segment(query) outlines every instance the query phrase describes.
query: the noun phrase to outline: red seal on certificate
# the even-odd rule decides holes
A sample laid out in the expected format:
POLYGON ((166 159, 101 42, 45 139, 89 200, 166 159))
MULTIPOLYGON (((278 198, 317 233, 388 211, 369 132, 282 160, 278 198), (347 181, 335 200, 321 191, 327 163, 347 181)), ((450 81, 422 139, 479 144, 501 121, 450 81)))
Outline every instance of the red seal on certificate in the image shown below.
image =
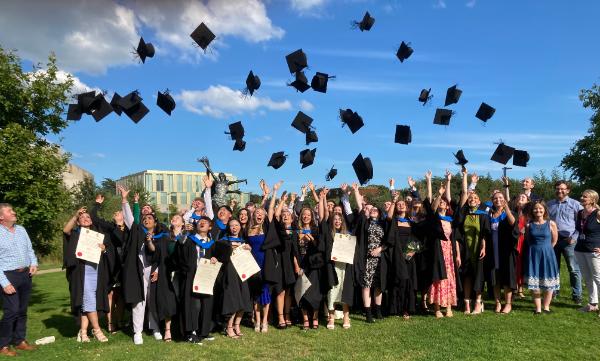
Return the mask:
POLYGON ((77 252, 77 256, 79 257, 83 256, 83 253, 81 252, 77 252))
POLYGON ((198 291, 197 290, 200 288, 198 286, 194 286, 194 290, 198 291))
POLYGON ((242 279, 245 279, 246 278, 246 274, 242 274, 242 279))
POLYGON ((332 257, 332 258, 334 261, 337 260, 337 257, 332 257))

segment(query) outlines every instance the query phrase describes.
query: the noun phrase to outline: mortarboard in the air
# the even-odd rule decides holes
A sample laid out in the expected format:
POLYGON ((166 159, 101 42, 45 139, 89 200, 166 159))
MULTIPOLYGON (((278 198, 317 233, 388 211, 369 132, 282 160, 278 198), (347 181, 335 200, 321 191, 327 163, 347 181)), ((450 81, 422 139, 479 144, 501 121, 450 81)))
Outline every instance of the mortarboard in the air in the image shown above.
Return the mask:
POLYGON ((308 66, 306 55, 301 48, 291 53, 286 56, 286 60, 290 73, 296 73, 301 71, 308 66))
POLYGON ((357 132, 361 128, 365 125, 362 118, 357 112, 353 112, 352 109, 340 109, 340 118, 343 123, 342 126, 347 125, 353 134, 357 132))
POLYGON ((176 108, 176 104, 173 98, 170 94, 168 90, 163 93, 159 91, 157 95, 157 106, 159 107, 169 115, 171 115, 172 111, 176 108))
POLYGON ((443 106, 446 106, 457 103, 459 100, 462 93, 462 90, 458 89, 456 84, 453 86, 448 88, 445 100, 445 105, 443 106))
POLYGON ((228 129, 229 127, 229 132, 225 132, 225 134, 229 134, 230 135, 232 140, 239 140, 243 138, 245 134, 244 128, 241 122, 242 121, 240 121, 229 124, 228 129))
POLYGON ((92 115, 97 123, 98 122, 110 114, 113 110, 112 106, 107 102, 103 94, 101 93, 96 96, 97 102, 94 103, 94 107, 91 109, 92 115))
POLYGON ((312 149, 306 149, 301 151, 300 154, 300 162, 302 165, 302 169, 303 169, 313 164, 315 158, 316 152, 316 148, 312 149))
POLYGON ((291 86, 302 93, 303 93, 311 87, 308 83, 308 81, 304 73, 305 72, 300 71, 295 73, 295 80, 287 85, 291 86))
POLYGON ((512 157, 515 150, 514 148, 506 145, 503 143, 498 144, 498 145, 491 158, 491 160, 502 164, 506 164, 510 159, 512 157))
POLYGON ((362 33, 363 30, 364 31, 369 31, 372 27, 376 19, 372 17, 368 11, 367 11, 364 16, 362 20, 359 22, 354 20, 352 24, 354 28, 358 27, 362 33))
POLYGON ((306 145, 308 145, 313 142, 318 142, 318 137, 316 131, 312 130, 309 130, 306 134, 306 145))
POLYGON ((337 169, 333 168, 336 166, 332 166, 330 170, 328 172, 326 176, 326 181, 331 181, 337 174, 337 169))
POLYGON ((331 78, 335 78, 335 76, 330 76, 326 73, 316 72, 316 73, 313 77, 311 82, 311 86, 313 89, 315 91, 323 93, 326 93, 327 89, 328 80, 331 78))
POLYGON ((133 122, 138 123, 150 110, 143 104, 142 99, 138 91, 134 91, 121 98, 119 104, 125 113, 133 122))
POLYGON ((82 112, 81 107, 79 104, 69 104, 67 114, 67 120, 80 120, 82 116, 82 112))
POLYGON ((112 107, 114 112, 120 116, 121 115, 123 110, 120 104, 120 102, 122 98, 119 94, 115 92, 111 100, 110 104, 112 107))
POLYGON ((268 166, 270 166, 274 168, 274 169, 278 169, 284 164, 286 160, 286 156, 283 151, 273 153, 269 161, 268 166))
POLYGON ((301 111, 299 111, 291 124, 292 126, 301 132, 305 134, 309 132, 311 129, 311 125, 313 121, 313 119, 301 111))
POLYGON ((408 44, 403 41, 400 46, 396 54, 396 55, 401 62, 402 63, 412 55, 413 51, 413 50, 408 44))
POLYGON ((243 92, 245 94, 250 93, 250 96, 252 96, 254 92, 260 88, 261 83, 260 78, 256 75, 254 75, 253 71, 250 71, 247 77, 246 82, 246 87, 243 92))
POLYGON ((494 114, 496 109, 492 107, 484 102, 482 102, 476 114, 476 117, 481 120, 485 122, 491 118, 494 114))
POLYGON ((424 106, 433 96, 434 95, 430 95, 431 89, 431 88, 427 89, 422 89, 419 96, 418 101, 423 103, 424 106))
POLYGON ((527 151, 521 150, 514 150, 513 159, 513 165, 523 167, 527 167, 527 164, 530 159, 529 153, 527 151))
POLYGON ((365 184, 373 178, 373 169, 371 161, 368 157, 363 158, 362 154, 360 153, 355 159, 352 164, 354 170, 361 185, 365 184))
POLYGON ((138 46, 136 50, 136 52, 143 64, 145 61, 147 57, 151 58, 155 55, 155 50, 153 44, 149 43, 146 43, 143 38, 141 36, 138 46))
POLYGON ((452 111, 448 109, 438 108, 435 114, 433 123, 435 124, 444 125, 449 125, 451 117, 452 117, 453 113, 452 111))
POLYGON ((455 155, 454 153, 454 155, 457 160, 456 164, 459 165, 463 166, 467 164, 468 162, 468 161, 465 157, 462 149, 459 149, 455 155))
POLYGON ((237 139, 234 144, 233 150, 236 151, 236 150, 242 152, 240 151, 244 151, 246 146, 246 142, 245 141, 241 139, 237 139))
POLYGON ((92 109, 97 106, 98 101, 99 103, 99 98, 96 97, 96 93, 95 91, 92 91, 83 93, 77 95, 78 103, 80 105, 82 113, 84 113, 90 115, 92 114, 92 109))
POLYGON ((411 131, 410 126, 404 125, 396 125, 395 138, 395 143, 404 144, 409 144, 412 140, 412 135, 411 131))
POLYGON ((206 51, 206 50, 209 45, 216 37, 214 33, 202 22, 190 35, 190 36, 202 49, 206 51))

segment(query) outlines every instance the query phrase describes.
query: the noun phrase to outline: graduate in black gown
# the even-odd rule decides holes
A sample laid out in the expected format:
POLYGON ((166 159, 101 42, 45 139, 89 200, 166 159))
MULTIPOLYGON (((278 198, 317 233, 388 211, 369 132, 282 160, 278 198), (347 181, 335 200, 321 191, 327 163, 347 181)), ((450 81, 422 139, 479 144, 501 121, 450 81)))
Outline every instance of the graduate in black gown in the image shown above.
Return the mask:
MULTIPOLYGON (((182 301, 182 310, 184 317, 184 329, 186 333, 186 340, 192 343, 201 344, 202 340, 211 341, 215 339, 210 334, 213 330, 215 323, 213 310, 214 304, 214 295, 201 294, 193 292, 193 281, 196 273, 198 260, 201 258, 209 259, 213 263, 224 260, 222 255, 226 253, 226 247, 220 246, 210 236, 213 223, 211 219, 203 215, 196 223, 195 231, 189 223, 186 228, 189 232, 183 242, 177 249, 177 255, 180 269, 183 276, 182 282, 183 284, 181 297, 182 301)), ((219 278, 215 283, 215 289, 218 289, 219 278)))
POLYGON ((357 203, 359 212, 356 218, 356 223, 354 233, 357 238, 357 251, 355 268, 355 277, 362 290, 362 298, 367 323, 374 323, 373 312, 375 317, 379 319, 383 318, 381 311, 381 307, 384 288, 387 282, 388 264, 385 254, 387 246, 384 242, 385 234, 385 226, 380 220, 381 213, 378 208, 368 204, 364 205, 363 198, 359 191, 359 186, 356 182, 352 186, 357 203))
POLYGON ((327 296, 328 320, 327 329, 335 329, 335 304, 341 304, 343 312, 343 328, 347 329, 351 327, 349 313, 354 301, 355 282, 354 275, 354 265, 357 253, 355 246, 354 254, 355 258, 353 263, 345 263, 332 260, 332 250, 335 236, 337 233, 346 235, 351 234, 347 226, 341 207, 336 206, 330 207, 324 207, 324 203, 328 205, 327 196, 329 190, 325 188, 322 193, 319 206, 320 218, 320 242, 324 242, 325 250, 326 271, 325 273, 326 283, 328 291, 327 296), (329 212, 329 208, 331 208, 332 213, 329 212))
POLYGON ((244 241, 240 222, 236 219, 231 219, 227 225, 226 234, 222 239, 223 242, 228 248, 224 255, 223 260, 221 284, 222 291, 220 297, 222 301, 221 315, 227 319, 226 335, 231 338, 238 338, 243 335, 239 327, 245 312, 252 312, 252 302, 248 282, 243 282, 240 278, 229 258, 231 253, 237 248, 240 247, 247 250, 251 250, 251 247, 244 241))
POLYGON ((108 295, 111 285, 111 276, 115 263, 114 249, 109 238, 100 228, 93 224, 91 216, 84 207, 78 210, 74 216, 68 221, 63 230, 63 268, 66 269, 66 274, 69 286, 72 313, 80 319, 80 330, 77 337, 77 342, 89 342, 88 333, 88 328, 91 323, 93 335, 100 341, 104 342, 109 341, 102 332, 98 320, 98 312, 108 313, 110 309, 108 299, 108 295), (99 263, 95 264, 78 258, 76 252, 80 234, 87 229, 103 234, 103 240, 98 245, 102 252, 99 263))
POLYGON ((276 249, 278 257, 279 267, 281 274, 280 281, 275 285, 274 290, 277 296, 278 328, 282 329, 292 325, 292 321, 290 315, 290 311, 296 277, 294 270, 293 255, 293 241, 292 236, 295 229, 293 222, 293 214, 287 203, 288 199, 288 193, 284 191, 275 210, 273 222, 280 244, 276 249))
POLYGON ((500 191, 493 195, 492 200, 493 207, 490 213, 491 238, 487 246, 487 255, 485 259, 485 264, 487 271, 488 282, 494 286, 494 294, 496 303, 495 312, 507 314, 511 312, 512 308, 512 292, 517 289, 516 260, 518 255, 517 247, 519 234, 518 223, 509 207, 505 197, 500 191), (501 289, 504 288, 505 306, 501 306, 501 289))

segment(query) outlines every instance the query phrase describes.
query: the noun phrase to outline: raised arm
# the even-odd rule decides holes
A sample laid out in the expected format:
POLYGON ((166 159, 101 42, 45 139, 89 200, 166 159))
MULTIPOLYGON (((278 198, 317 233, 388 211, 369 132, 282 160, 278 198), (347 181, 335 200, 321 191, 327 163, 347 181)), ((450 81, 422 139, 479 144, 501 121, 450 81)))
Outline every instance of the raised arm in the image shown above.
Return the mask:
POLYGON ((349 191, 348 186, 346 183, 342 183, 340 187, 342 191, 342 195, 340 199, 345 214, 348 215, 352 214, 352 210, 349 199, 350 189, 349 191))
POLYGON ((388 210, 387 214, 387 218, 388 220, 392 220, 393 218, 396 206, 396 204, 399 198, 399 194, 396 190, 392 195, 391 199, 392 203, 388 210))
POLYGON ((134 222, 134 218, 127 198, 130 191, 119 185, 117 188, 121 196, 121 203, 124 220, 126 226, 127 226, 130 230, 134 222))
POLYGON ((432 191, 432 173, 429 169, 429 171, 427 171, 425 175, 427 188, 427 199, 430 201, 428 202, 433 202, 432 191))
POLYGON ((447 201, 450 202, 451 200, 451 184, 452 174, 450 171, 446 170, 445 177, 446 181, 446 185, 445 187, 446 191, 445 196, 447 201))
POLYGON ((502 179, 503 186, 505 199, 507 202, 510 200, 510 193, 509 188, 510 190, 509 178, 504 176, 500 179, 502 179))
POLYGON ((315 201, 317 204, 320 200, 320 198, 315 189, 315 187, 312 181, 309 181, 308 183, 308 187, 310 190, 312 195, 315 200, 315 201))
POLYGON ((260 208, 264 208, 266 204, 267 199, 270 191, 268 186, 264 180, 262 178, 259 182, 259 185, 263 192, 263 196, 261 201, 260 208))
POLYGON ((438 208, 442 197, 446 192, 446 188, 444 183, 442 182, 439 189, 435 199, 433 202, 432 207, 433 212, 436 212, 438 208))
POLYGON ((281 214, 283 210, 284 207, 286 207, 286 205, 288 198, 288 193, 285 191, 284 191, 281 196, 279 203, 276 208, 275 211, 275 219, 279 221, 281 221, 281 214))
POLYGON ((467 176, 468 178, 468 172, 467 170, 463 165, 461 173, 462 177, 462 184, 460 197, 459 206, 462 207, 464 206, 467 200, 468 196, 468 181, 467 176))
POLYGON ((324 208, 323 209, 323 218, 321 218, 324 222, 328 221, 330 214, 327 205, 327 195, 329 191, 329 188, 326 188, 326 187, 322 189, 322 194, 323 194, 320 207, 324 208))
POLYGON ((268 212, 268 216, 269 222, 272 222, 275 211, 275 203, 277 196, 277 192, 282 184, 284 182, 282 181, 277 182, 279 183, 274 184, 271 199, 269 203, 268 212))
POLYGON ((205 212, 206 216, 210 218, 210 219, 214 219, 214 210, 212 204, 212 194, 211 196, 212 187, 214 180, 212 177, 208 176, 203 176, 203 182, 205 186, 204 192, 205 212))
POLYGON ((358 183, 353 183, 352 186, 356 200, 359 213, 363 210, 363 198, 359 191, 359 187, 358 183))
POLYGON ((81 208, 77 210, 73 216, 68 220, 63 229, 63 233, 70 235, 72 231, 75 227, 79 216, 87 211, 85 207, 81 207, 81 208))

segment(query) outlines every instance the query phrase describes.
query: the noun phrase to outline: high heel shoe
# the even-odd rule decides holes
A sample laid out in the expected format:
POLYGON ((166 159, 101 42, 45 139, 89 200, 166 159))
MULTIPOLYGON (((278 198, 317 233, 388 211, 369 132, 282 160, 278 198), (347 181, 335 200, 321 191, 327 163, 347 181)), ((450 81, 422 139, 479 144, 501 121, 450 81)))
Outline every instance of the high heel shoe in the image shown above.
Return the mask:
POLYGON ((480 314, 484 312, 484 305, 483 301, 476 301, 476 305, 475 307, 476 309, 478 305, 479 306, 479 310, 475 310, 470 314, 475 315, 480 314))
POLYGON ((465 299, 464 301, 465 305, 465 309, 464 314, 466 315, 471 314, 471 300, 469 299, 465 299))
POLYGON ((286 329, 287 327, 287 322, 286 324, 284 314, 279 314, 279 317, 283 318, 284 321, 283 322, 279 322, 277 326, 278 329, 286 329))
POLYGON ((286 326, 291 326, 292 324, 290 317, 290 315, 291 314, 288 313, 284 314, 284 318, 286 323, 286 326))
POLYGON ((90 341, 90 340, 87 334, 87 331, 83 332, 85 331, 81 330, 78 333, 77 338, 77 342, 82 343, 89 343, 90 341))
POLYGON ((309 330, 310 326, 309 324, 309 320, 304 320, 303 323, 303 328, 301 328, 305 331, 309 330))
POLYGON ((313 319, 312 329, 318 329, 319 327, 319 323, 318 319, 314 320, 313 319))
POLYGON ((237 336, 243 336, 243 332, 242 334, 240 327, 240 323, 238 323, 233 325, 234 327, 234 332, 235 332, 237 336))
POLYGON ((228 326, 227 328, 226 326, 226 330, 225 334, 228 338, 237 339, 239 338, 239 334, 238 336, 233 327, 234 326, 228 326), (230 332, 231 329, 231 334, 230 332))
POLYGON ((95 338, 101 343, 108 342, 108 338, 104 335, 101 329, 92 329, 92 333, 95 338))
POLYGON ((260 322, 259 324, 258 322, 254 324, 254 331, 258 333, 261 331, 261 327, 260 322))

